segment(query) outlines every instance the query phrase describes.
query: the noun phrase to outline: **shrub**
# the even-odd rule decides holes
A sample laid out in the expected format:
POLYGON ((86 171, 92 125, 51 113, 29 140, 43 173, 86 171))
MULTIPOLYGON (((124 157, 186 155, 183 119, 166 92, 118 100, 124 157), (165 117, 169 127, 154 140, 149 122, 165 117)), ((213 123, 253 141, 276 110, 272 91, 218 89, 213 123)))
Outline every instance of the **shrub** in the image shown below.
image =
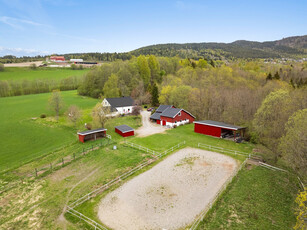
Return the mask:
POLYGON ((4 71, 4 66, 1 62, 0 65, 0 71, 4 71))
POLYGON ((42 114, 41 113, 40 118, 46 118, 46 114, 42 114))
POLYGON ((132 110, 132 115, 136 115, 134 116, 140 115, 140 113, 142 109, 140 106, 134 106, 132 110))
POLYGON ((37 69, 36 63, 35 65, 34 63, 30 65, 30 69, 34 70, 37 69))
POLYGON ((92 129, 92 125, 90 123, 86 123, 85 127, 87 128, 85 129, 91 130, 92 129))

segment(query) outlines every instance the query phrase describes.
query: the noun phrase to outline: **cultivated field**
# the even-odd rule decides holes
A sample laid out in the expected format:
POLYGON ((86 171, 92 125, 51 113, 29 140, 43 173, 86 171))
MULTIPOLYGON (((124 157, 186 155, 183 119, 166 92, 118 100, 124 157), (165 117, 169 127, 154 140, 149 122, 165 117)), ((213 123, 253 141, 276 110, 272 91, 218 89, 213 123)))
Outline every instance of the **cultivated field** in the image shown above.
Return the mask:
POLYGON ((34 62, 30 62, 14 63, 7 63, 3 65, 6 67, 28 67, 32 65, 33 64, 37 65, 37 66, 42 64, 44 62, 42 61, 38 61, 34 62))
POLYGON ((90 69, 76 70, 69 69, 63 68, 47 68, 49 67, 38 68, 34 70, 31 69, 26 67, 9 67, 4 69, 6 70, 2 72, 0 72, 0 80, 29 80, 29 81, 38 79, 51 80, 59 80, 67 78, 71 76, 74 76, 78 77, 82 76, 87 73, 90 69))
POLYGON ((151 169, 131 180, 113 192, 109 194, 101 201, 98 214, 101 221, 106 225, 114 229, 177 229, 189 225, 214 197, 222 186, 233 173, 239 164, 232 158, 221 154, 193 148, 185 148, 173 154, 151 169))

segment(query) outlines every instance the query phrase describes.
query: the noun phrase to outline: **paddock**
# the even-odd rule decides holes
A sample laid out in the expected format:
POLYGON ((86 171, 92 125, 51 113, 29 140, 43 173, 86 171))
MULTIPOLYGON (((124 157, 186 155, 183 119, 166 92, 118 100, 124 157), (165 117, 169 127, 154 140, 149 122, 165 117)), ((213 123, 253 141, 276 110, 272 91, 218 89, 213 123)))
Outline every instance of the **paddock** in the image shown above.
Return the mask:
POLYGON ((114 229, 178 229, 183 228, 191 224, 213 199, 227 180, 232 177, 238 166, 238 162, 234 159, 225 155, 195 148, 186 148, 178 151, 167 158, 149 170, 139 175, 127 182, 117 189, 106 195, 101 201, 98 211, 99 219, 108 227, 114 229))

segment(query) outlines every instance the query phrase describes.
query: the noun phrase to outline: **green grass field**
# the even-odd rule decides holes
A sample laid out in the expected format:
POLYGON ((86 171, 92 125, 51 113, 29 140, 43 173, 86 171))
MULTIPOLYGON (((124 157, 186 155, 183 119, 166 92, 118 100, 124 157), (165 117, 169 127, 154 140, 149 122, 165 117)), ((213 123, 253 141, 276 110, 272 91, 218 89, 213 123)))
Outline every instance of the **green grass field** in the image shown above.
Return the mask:
MULTIPOLYGON (((31 119, 39 116, 44 113, 48 115, 53 115, 53 113, 48 110, 48 98, 50 97, 50 93, 43 94, 31 95, 12 97, 0 98, 0 129, 2 134, 0 140, 0 172, 20 165, 71 143, 77 141, 76 130, 71 127, 59 126, 55 125, 43 124, 31 119)), ((76 91, 66 91, 61 93, 65 104, 65 109, 70 105, 76 105, 83 109, 91 109, 99 100, 90 98, 78 96, 76 91)))
POLYGON ((55 80, 59 80, 64 79, 71 76, 75 76, 77 77, 82 76, 87 73, 90 69, 77 70, 73 70, 69 68, 50 68, 46 67, 38 68, 35 70, 25 67, 6 67, 4 72, 0 72, 0 80, 31 80, 42 79, 55 80))
POLYGON ((209 212, 204 220, 200 225, 198 229, 265 229, 290 229, 294 226, 296 221, 294 213, 294 202, 298 187, 295 176, 279 171, 273 171, 259 166, 248 169, 246 168, 239 172, 237 177, 218 201, 209 212))

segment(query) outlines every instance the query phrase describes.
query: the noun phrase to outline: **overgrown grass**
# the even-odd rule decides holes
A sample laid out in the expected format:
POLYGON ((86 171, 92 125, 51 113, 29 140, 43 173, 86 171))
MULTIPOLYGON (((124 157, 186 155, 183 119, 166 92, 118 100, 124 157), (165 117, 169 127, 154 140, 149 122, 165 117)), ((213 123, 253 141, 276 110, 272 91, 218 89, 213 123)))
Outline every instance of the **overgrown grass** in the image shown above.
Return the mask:
POLYGON ((298 189, 296 179, 293 175, 278 171, 274 171, 258 166, 251 169, 246 168, 239 172, 238 176, 230 185, 227 190, 208 213, 204 220, 200 225, 198 229, 277 229, 291 229, 295 223, 294 209, 293 211, 295 196, 298 189))
POLYGON ((40 79, 57 80, 61 80, 71 76, 75 76, 78 77, 82 76, 87 73, 90 69, 77 70, 73 70, 69 68, 47 68, 49 67, 38 68, 34 70, 27 67, 6 67, 4 71, 0 72, 0 80, 33 80, 40 79))

